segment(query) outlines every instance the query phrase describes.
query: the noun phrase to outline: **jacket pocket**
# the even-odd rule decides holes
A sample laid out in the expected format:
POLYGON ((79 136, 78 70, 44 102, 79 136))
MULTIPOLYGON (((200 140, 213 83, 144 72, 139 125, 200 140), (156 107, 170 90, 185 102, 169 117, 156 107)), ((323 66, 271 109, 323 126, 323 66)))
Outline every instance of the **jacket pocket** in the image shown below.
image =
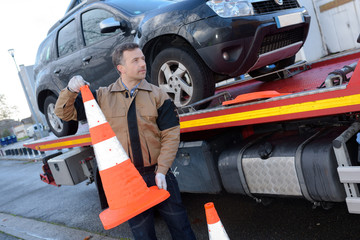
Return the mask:
POLYGON ((161 147, 160 138, 156 135, 153 133, 146 131, 145 131, 141 133, 141 137, 142 135, 144 145, 142 146, 143 156, 144 156, 149 159, 148 160, 149 165, 156 163, 159 156, 161 147))
POLYGON ((111 118, 123 117, 126 116, 126 108, 122 107, 115 107, 117 108, 107 109, 103 110, 105 116, 111 118))
POLYGON ((157 117, 158 115, 158 113, 156 109, 152 107, 139 107, 139 112, 142 117, 157 117))
POLYGON ((143 122, 139 124, 144 124, 146 128, 151 127, 153 127, 151 125, 156 124, 156 120, 158 116, 157 110, 151 107, 147 108, 146 107, 142 107, 138 109, 138 113, 143 122), (150 123, 150 126, 149 125, 150 123))

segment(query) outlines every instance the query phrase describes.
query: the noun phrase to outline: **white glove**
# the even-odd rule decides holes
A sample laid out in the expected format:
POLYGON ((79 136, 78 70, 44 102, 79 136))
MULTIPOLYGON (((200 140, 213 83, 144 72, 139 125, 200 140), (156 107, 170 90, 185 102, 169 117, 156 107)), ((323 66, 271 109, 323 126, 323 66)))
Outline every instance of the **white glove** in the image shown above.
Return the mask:
POLYGON ((158 186, 159 189, 162 189, 167 190, 167 185, 165 177, 165 175, 161 173, 157 173, 155 177, 155 181, 157 186, 158 186))
POLYGON ((68 89, 72 92, 76 92, 77 94, 80 90, 80 88, 86 84, 87 85, 91 85, 83 79, 82 76, 78 75, 75 76, 73 76, 70 80, 68 84, 68 89))

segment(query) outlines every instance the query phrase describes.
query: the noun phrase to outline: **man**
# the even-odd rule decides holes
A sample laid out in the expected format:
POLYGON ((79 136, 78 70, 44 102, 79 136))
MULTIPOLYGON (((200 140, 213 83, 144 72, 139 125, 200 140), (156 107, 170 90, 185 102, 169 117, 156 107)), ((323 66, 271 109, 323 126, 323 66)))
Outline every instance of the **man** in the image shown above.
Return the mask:
MULTIPOLYGON (((149 187, 157 185, 159 189, 169 190, 170 198, 133 218, 128 221, 136 240, 156 239, 154 224, 154 209, 158 210, 168 225, 172 238, 182 240, 195 238, 188 219, 186 211, 181 201, 180 193, 176 179, 170 169, 176 155, 180 139, 180 132, 179 121, 175 106, 166 93, 158 87, 145 81, 146 71, 145 57, 137 44, 133 43, 124 43, 115 50, 112 57, 113 63, 120 75, 119 79, 107 87, 102 87, 97 90, 94 95, 107 120, 127 153, 149 187)), ((55 114, 65 121, 74 120, 81 120, 85 118, 84 109, 81 99, 77 97, 80 87, 87 83, 79 75, 70 79, 67 88, 62 90, 55 106, 55 114)))

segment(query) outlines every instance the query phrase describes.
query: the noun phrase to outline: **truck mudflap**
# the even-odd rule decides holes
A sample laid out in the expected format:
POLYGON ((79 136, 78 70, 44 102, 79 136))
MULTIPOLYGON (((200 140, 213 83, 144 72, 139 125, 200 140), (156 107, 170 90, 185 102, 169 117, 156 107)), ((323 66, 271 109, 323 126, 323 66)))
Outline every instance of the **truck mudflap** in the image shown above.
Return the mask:
POLYGON ((46 162, 42 167, 43 172, 44 173, 40 174, 40 177, 41 181, 42 181, 48 184, 56 186, 60 186, 58 185, 57 185, 52 174, 48 164, 46 162))
MULTIPOLYGON (((259 199, 263 196, 279 196, 302 197, 312 202, 343 202, 346 197, 344 186, 340 181, 337 171, 338 166, 337 159, 334 152, 332 141, 342 134, 349 126, 338 126, 336 127, 328 127, 305 133, 301 133, 298 131, 276 132, 270 134, 256 135, 252 136, 242 143, 231 147, 222 152, 219 158, 218 166, 223 185, 226 190, 231 193, 238 193, 259 199)), ((354 154, 357 154, 358 145, 354 135, 347 143, 347 150, 351 153, 352 165, 359 165, 354 154)))

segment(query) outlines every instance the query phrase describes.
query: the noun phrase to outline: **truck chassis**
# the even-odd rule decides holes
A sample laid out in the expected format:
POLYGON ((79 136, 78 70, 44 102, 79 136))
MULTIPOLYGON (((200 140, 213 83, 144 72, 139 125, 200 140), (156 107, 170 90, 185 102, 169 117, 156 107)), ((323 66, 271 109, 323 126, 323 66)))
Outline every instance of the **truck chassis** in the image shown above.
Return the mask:
MULTIPOLYGON (((360 161, 359 148, 356 137, 360 129, 359 113, 360 109, 360 69, 357 65, 360 53, 354 53, 309 64, 305 63, 287 68, 283 72, 287 78, 265 83, 252 79, 248 81, 236 81, 232 84, 218 88, 216 96, 206 100, 212 101, 207 109, 197 110, 195 105, 180 109, 181 142, 172 170, 177 178, 182 192, 216 194, 224 191, 248 196, 259 202, 276 197, 298 197, 313 202, 315 206, 326 206, 334 202, 346 202, 349 213, 360 213, 360 197, 359 193, 360 173, 360 161)), ((89 133, 53 139, 41 139, 24 146, 41 151, 61 149, 73 149, 66 153, 44 161, 42 180, 52 185, 74 185, 87 179, 90 183, 95 181, 98 188, 102 208, 107 207, 106 198, 102 189, 101 180, 98 175, 89 133)))

